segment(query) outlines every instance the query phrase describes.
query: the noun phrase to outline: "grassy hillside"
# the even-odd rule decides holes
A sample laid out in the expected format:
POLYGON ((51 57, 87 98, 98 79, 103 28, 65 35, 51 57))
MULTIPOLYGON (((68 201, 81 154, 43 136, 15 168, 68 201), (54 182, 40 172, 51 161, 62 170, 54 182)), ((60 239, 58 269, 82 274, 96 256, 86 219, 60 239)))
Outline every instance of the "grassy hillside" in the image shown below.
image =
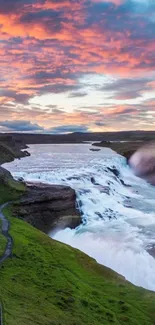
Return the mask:
POLYGON ((5 202, 15 200, 20 198, 20 197, 26 189, 25 185, 22 183, 15 181, 11 175, 8 171, 1 167, 0 168, 0 204, 5 203, 5 202))
POLYGON ((134 286, 127 282, 119 275, 107 268, 99 265, 92 259, 79 251, 51 239, 44 234, 23 221, 11 217, 11 211, 7 208, 5 212, 9 219, 11 224, 10 232, 14 242, 13 253, 13 257, 7 260, 0 269, 0 299, 3 305, 5 325, 82 325, 86 324, 91 325, 117 325, 121 324, 140 325, 155 325, 155 294, 140 288, 134 286))

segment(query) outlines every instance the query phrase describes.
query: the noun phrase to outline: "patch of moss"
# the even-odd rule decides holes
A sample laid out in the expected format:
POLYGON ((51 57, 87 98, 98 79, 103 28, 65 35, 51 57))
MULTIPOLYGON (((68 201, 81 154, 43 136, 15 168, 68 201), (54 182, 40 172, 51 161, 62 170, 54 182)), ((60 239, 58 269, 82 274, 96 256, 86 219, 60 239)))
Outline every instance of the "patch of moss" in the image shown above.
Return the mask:
POLYGON ((11 179, 9 179, 7 184, 0 184, 0 204, 2 204, 9 201, 18 200, 23 193, 25 192, 26 188, 24 184, 22 183, 17 182, 11 179))
POLYGON ((13 257, 7 260, 0 269, 0 299, 3 305, 4 317, 5 325, 85 325, 123 325, 127 324, 134 325, 155 325, 155 294, 146 290, 134 286, 128 282, 122 277, 111 270, 96 263, 96 261, 79 251, 68 246, 53 240, 38 230, 23 221, 11 217, 11 210, 7 208, 5 212, 11 224, 10 233, 13 239, 14 244, 13 249, 13 257))
POLYGON ((26 191, 26 187, 24 183, 19 182, 15 180, 14 179, 9 171, 5 170, 4 168, 0 167, 0 204, 10 201, 19 199, 24 192, 26 191))

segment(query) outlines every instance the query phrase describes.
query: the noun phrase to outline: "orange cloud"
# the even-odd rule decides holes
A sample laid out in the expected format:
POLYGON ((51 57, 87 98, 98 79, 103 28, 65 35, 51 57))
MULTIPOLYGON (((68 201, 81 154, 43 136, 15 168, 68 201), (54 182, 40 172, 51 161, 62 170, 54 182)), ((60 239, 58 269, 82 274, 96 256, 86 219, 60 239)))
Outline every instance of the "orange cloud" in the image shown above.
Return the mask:
MULTIPOLYGON (((86 74, 112 75, 115 79, 116 76, 130 78, 141 76, 143 79, 146 75, 148 79, 147 84, 151 91, 155 89, 154 72, 154 57, 155 43, 152 32, 153 24, 148 17, 148 12, 145 16, 136 11, 136 16, 131 7, 127 12, 127 2, 126 5, 126 12, 121 11, 121 5, 126 0, 108 0, 102 1, 96 0, 88 1, 82 0, 75 2, 73 6, 71 0, 55 1, 45 0, 47 1, 33 1, 27 5, 23 5, 19 10, 14 10, 8 7, 3 10, 0 7, 0 31, 1 35, 0 50, 1 59, 0 64, 1 73, 0 86, 3 91, 0 98, 0 103, 5 104, 9 102, 19 103, 23 102, 25 106, 23 110, 16 107, 17 111, 13 110, 11 114, 13 119, 17 119, 20 111, 21 118, 33 116, 37 121, 46 121, 47 115, 49 124, 54 117, 54 126, 62 122, 62 116, 52 115, 37 110, 33 111, 29 110, 28 100, 32 97, 48 93, 54 93, 62 95, 66 92, 77 90, 82 86, 79 83, 79 78, 86 74)), ((65 122, 80 124, 89 120, 90 124, 98 120, 98 114, 94 116, 84 112, 78 112, 69 114, 64 112, 63 117, 65 122)), ((117 105, 106 110, 100 106, 100 114, 105 116, 110 119, 120 114, 129 114, 131 108, 117 105)), ((128 99, 124 89, 124 94, 118 95, 114 98, 121 100, 128 99)), ((137 92, 138 96, 143 94, 143 88, 137 92)), ((137 110, 133 108, 132 115, 137 115, 137 110)))
POLYGON ((122 4, 123 2, 124 4, 124 0, 92 0, 93 2, 98 3, 112 3, 118 6, 122 4))

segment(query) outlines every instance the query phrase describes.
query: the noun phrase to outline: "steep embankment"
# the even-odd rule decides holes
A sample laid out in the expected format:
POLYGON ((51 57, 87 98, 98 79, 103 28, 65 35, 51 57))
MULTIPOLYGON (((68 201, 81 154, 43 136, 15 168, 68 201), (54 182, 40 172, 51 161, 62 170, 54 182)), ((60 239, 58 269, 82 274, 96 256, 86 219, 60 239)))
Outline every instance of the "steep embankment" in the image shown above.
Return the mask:
POLYGON ((22 183, 15 181, 9 171, 5 170, 4 168, 0 167, 0 204, 10 201, 18 199, 24 194, 26 190, 26 186, 22 183))
POLYGON ((95 261, 79 251, 61 243, 54 241, 44 234, 23 221, 11 217, 11 213, 8 208, 4 211, 7 216, 11 224, 10 233, 14 242, 12 258, 7 260, 0 269, 0 298, 3 303, 4 320, 6 325, 65 325, 108 325, 112 324, 117 325, 124 324, 137 325, 155 325, 155 294, 134 286, 127 282, 124 278, 107 268, 97 264, 95 261))

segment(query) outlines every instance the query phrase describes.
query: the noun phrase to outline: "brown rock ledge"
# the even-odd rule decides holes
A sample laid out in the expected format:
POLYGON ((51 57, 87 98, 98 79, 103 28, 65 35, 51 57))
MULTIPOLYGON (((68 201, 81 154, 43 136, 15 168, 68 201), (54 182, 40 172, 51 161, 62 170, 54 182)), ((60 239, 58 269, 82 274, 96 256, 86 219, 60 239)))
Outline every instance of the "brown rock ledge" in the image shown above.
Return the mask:
POLYGON ((40 183, 34 185, 29 183, 27 186, 27 190, 23 197, 21 198, 19 202, 15 202, 13 206, 13 215, 19 218, 24 220, 32 225, 37 228, 46 233, 56 228, 63 229, 67 227, 74 228, 78 226, 81 222, 80 214, 76 206, 76 196, 75 191, 71 188, 67 186, 42 184, 40 183))

